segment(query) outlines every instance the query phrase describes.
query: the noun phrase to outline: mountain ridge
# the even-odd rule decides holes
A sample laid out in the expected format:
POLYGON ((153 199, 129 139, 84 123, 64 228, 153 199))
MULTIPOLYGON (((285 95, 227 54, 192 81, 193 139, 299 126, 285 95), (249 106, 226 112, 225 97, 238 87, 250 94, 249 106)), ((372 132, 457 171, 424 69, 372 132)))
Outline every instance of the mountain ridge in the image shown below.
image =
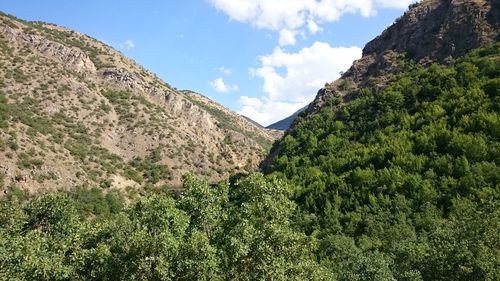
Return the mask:
POLYGON ((14 185, 34 192, 39 188, 62 189, 78 185, 100 185, 136 189, 147 182, 156 187, 162 184, 180 185, 181 174, 193 170, 213 181, 222 180, 235 170, 242 171, 256 166, 277 136, 252 124, 242 117, 213 102, 196 103, 187 95, 164 82, 157 76, 109 46, 81 33, 51 24, 25 21, 0 13, 0 51, 2 86, 2 120, 5 124, 0 134, 2 147, 0 155, 3 160, 0 169, 4 179, 3 188, 14 185), (156 162, 150 164, 157 168, 161 177, 147 175, 145 163, 153 158, 156 162), (230 117, 231 124, 224 123, 213 114, 214 110, 230 117), (45 162, 34 165, 30 161, 44 158, 45 162), (45 128, 36 125, 41 122, 46 122, 45 128), (155 178, 149 183, 147 177, 155 178), (24 161, 28 165, 18 165, 24 161))

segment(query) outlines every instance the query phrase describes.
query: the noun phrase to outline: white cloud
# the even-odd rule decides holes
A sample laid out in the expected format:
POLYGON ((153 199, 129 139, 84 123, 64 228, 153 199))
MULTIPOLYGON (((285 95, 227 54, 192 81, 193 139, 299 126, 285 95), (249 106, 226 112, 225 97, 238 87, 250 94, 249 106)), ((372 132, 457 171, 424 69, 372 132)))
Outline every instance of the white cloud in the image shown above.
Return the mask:
MULTIPOLYGON (((368 17, 376 14, 377 9, 389 8, 403 9, 416 0, 272 0, 209 0, 214 7, 228 15, 231 19, 236 21, 250 24, 255 27, 268 29, 280 32, 280 42, 291 44, 292 40, 286 40, 281 31, 286 30, 297 33, 303 32, 306 27, 312 35, 321 30, 320 25, 325 22, 330 22, 338 20, 343 14, 350 13, 360 13, 363 17, 368 17)), ((288 33, 286 39, 291 39, 288 33)))
POLYGON ((229 85, 224 82, 223 78, 218 78, 210 82, 211 87, 216 91, 218 92, 225 93, 232 91, 238 91, 239 89, 237 85, 229 85))
POLYGON ((317 33, 318 32, 322 31, 322 28, 317 25, 313 20, 308 20, 308 28, 311 34, 313 34, 313 35, 317 33))
POLYGON ((295 53, 289 53, 278 47, 271 54, 259 57, 260 67, 250 70, 250 74, 263 79, 263 91, 266 95, 259 99, 260 103, 255 102, 255 98, 241 97, 239 101, 241 108, 240 113, 245 115, 264 125, 269 124, 282 119, 293 113, 313 100, 318 90, 326 83, 339 78, 339 72, 347 70, 354 60, 361 57, 362 49, 358 47, 331 47, 328 43, 317 42, 295 53))
POLYGON ((379 5, 384 8, 391 8, 404 9, 408 7, 408 6, 412 3, 418 2, 414 0, 412 1, 393 0, 375 0, 376 4, 379 5))
POLYGON ((220 67, 216 69, 218 70, 222 73, 226 75, 230 75, 232 74, 232 70, 231 68, 227 68, 223 66, 220 67))
POLYGON ((238 102, 238 103, 244 107, 247 107, 255 109, 259 109, 262 107, 263 103, 259 98, 245 96, 241 96, 238 102))
POLYGON ((282 29, 280 32, 279 41, 279 45, 281 46, 290 45, 294 45, 296 42, 295 35, 296 37, 296 32, 288 29, 282 29))
POLYGON ((125 43, 126 48, 129 49, 135 48, 135 45, 133 41, 129 39, 129 41, 128 39, 125 43))
POLYGON ((338 72, 347 70, 351 65, 354 60, 360 58, 362 50, 357 47, 351 47, 347 48, 343 47, 335 48, 324 42, 315 42, 312 46, 304 48, 296 53, 289 53, 278 47, 274 50, 272 54, 260 57, 261 66, 252 71, 255 75, 264 79, 264 90, 272 100, 297 101, 311 101, 311 95, 314 96, 316 90, 331 80, 338 78, 338 72), (285 74, 280 74, 281 69, 286 70, 285 74))

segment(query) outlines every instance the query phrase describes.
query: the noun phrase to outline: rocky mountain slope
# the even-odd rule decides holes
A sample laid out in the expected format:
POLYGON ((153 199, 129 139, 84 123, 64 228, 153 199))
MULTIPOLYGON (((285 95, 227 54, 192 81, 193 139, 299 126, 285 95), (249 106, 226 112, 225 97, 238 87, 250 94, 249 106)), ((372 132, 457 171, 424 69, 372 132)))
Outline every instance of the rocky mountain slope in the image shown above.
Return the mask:
POLYGON ((5 190, 15 187, 33 191, 40 188, 63 189, 80 185, 128 188, 131 192, 141 186, 178 185, 182 174, 188 171, 193 171, 213 181, 224 179, 231 173, 254 168, 265 154, 277 136, 275 132, 259 128, 238 115, 200 95, 184 91, 178 91, 150 72, 105 44, 80 33, 46 23, 22 21, 0 13, 0 189, 5 190))
POLYGON ((319 91, 313 103, 308 109, 309 114, 317 111, 328 97, 337 94, 348 100, 354 97, 347 95, 356 89, 373 85, 383 88, 394 76, 398 71, 398 59, 402 56, 417 61, 423 65, 427 66, 435 62, 449 64, 457 57, 463 56, 470 50, 495 42, 499 39, 500 19, 500 0, 424 0, 416 4, 411 5, 409 10, 381 34, 364 47, 362 58, 354 62, 350 69, 340 78, 319 91))
MULTIPOLYGON (((334 97, 341 97, 344 103, 356 98, 356 91, 367 86, 372 86, 381 89, 394 79, 403 66, 404 58, 416 61, 427 67, 434 62, 448 64, 453 62, 455 58, 462 56, 472 49, 499 41, 500 21, 500 0, 424 0, 410 6, 408 10, 380 35, 366 45, 363 51, 362 58, 354 62, 350 69, 343 74, 341 78, 328 84, 320 90, 314 100, 305 111, 304 117, 309 118, 327 105, 327 101, 334 97)), ((282 144, 277 141, 269 156, 263 161, 262 166, 267 167, 279 153, 282 144)), ((293 131, 295 122, 291 127, 293 131)))
POLYGON ((263 147, 269 147, 273 144, 269 140, 268 136, 271 136, 272 139, 277 139, 282 136, 282 132, 273 128, 264 128, 254 121, 245 116, 240 115, 234 112, 229 111, 221 105, 198 93, 184 89, 182 92, 189 101, 204 109, 217 119, 218 122, 223 126, 231 129, 253 138, 256 141, 263 147), (267 137, 263 137, 260 133, 262 131, 266 132, 267 137), (260 130, 256 130, 257 127, 260 130))

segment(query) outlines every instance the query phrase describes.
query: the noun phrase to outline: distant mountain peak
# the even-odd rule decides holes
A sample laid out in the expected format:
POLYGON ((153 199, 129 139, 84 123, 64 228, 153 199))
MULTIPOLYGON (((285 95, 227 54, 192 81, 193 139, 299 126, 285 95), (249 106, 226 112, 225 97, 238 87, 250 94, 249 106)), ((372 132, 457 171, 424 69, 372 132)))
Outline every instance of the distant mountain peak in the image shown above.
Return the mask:
POLYGON ((298 117, 300 113, 304 112, 307 108, 307 106, 304 107, 298 110, 291 115, 266 127, 265 128, 278 130, 285 131, 293 124, 294 120, 298 117))

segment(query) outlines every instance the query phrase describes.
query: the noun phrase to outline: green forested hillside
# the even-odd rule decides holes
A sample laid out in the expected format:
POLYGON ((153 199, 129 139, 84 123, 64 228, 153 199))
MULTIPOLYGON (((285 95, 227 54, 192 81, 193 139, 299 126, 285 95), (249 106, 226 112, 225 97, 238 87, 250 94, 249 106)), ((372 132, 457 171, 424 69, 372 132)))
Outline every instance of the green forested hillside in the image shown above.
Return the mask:
POLYGON ((65 193, 49 193, 29 200, 21 190, 14 190, 0 200, 0 280, 500 280, 499 136, 500 44, 471 52, 451 66, 432 65, 427 69, 402 58, 403 69, 389 86, 382 90, 366 88, 353 93, 356 97, 344 105, 335 97, 317 114, 299 121, 283 142, 283 148, 266 175, 235 176, 227 183, 211 185, 189 174, 184 177, 181 194, 157 191, 128 202, 112 191, 103 194, 100 189, 74 189, 65 193))
POLYGON ((374 280, 366 277, 367 271, 374 276, 391 275, 399 280, 500 280, 500 167, 500 125, 499 116, 500 96, 500 45, 493 46, 474 51, 451 66, 432 65, 428 68, 407 61, 395 81, 383 90, 364 88, 353 94, 356 98, 343 106, 340 98, 334 98, 317 114, 299 121, 282 143, 282 150, 268 171, 288 179, 296 187, 293 196, 301 211, 297 221, 303 231, 319 238, 321 244, 317 253, 320 260, 345 280, 374 280), (356 276, 358 270, 365 273, 356 276), (346 266, 349 272, 345 275, 346 266))

